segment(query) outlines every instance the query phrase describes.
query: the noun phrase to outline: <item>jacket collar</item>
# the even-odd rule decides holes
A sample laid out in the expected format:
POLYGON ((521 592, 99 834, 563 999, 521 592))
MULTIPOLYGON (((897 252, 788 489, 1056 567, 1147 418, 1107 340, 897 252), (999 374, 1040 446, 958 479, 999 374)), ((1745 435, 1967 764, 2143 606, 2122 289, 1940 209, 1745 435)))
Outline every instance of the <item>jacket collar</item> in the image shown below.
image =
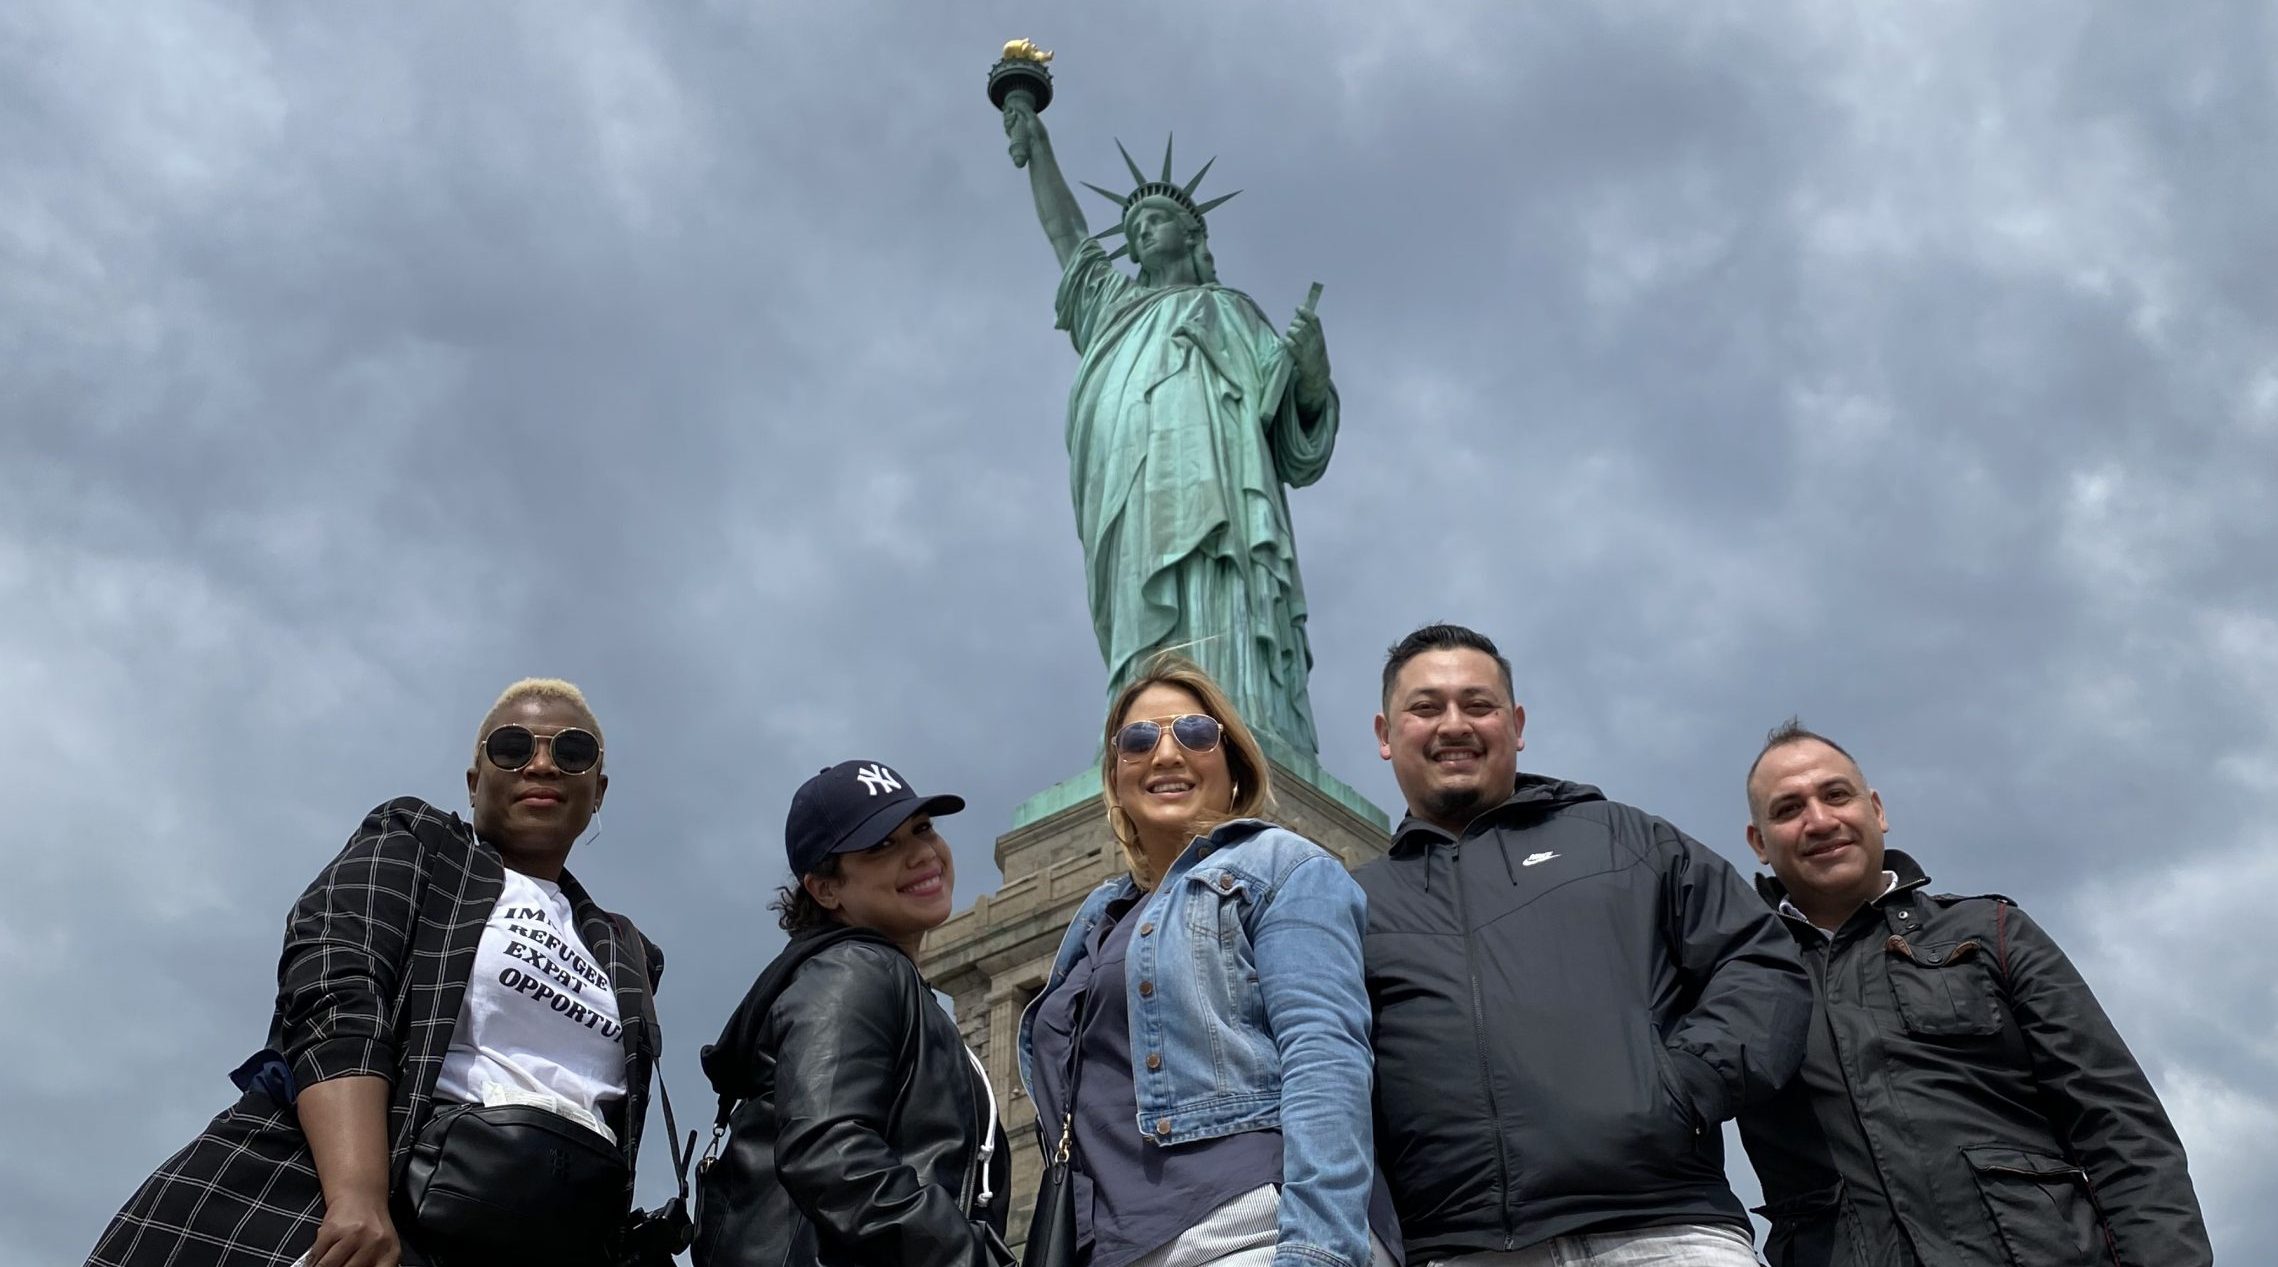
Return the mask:
MULTIPOLYGON (((1461 835, 1464 839, 1515 817, 1535 817, 1560 806, 1605 799, 1597 787, 1552 777, 1521 772, 1510 797, 1474 817, 1461 835)), ((1460 837, 1410 812, 1401 821, 1391 836, 1390 852, 1397 853, 1455 841, 1460 837)))
MULTIPOLYGON (((1885 848, 1883 870, 1897 875, 1897 883, 1885 893, 1865 905, 1861 910, 1879 908, 1927 885, 1930 879, 1917 862, 1901 850, 1885 848)), ((1790 896, 1783 883, 1769 871, 1757 874, 1754 884, 1759 895, 1775 912, 1779 912, 1791 929, 1812 927, 1806 922, 1780 911, 1783 904, 1790 896)))
MULTIPOLYGON (((1252 817, 1227 820, 1206 834, 1193 838, 1164 874, 1164 880, 1219 850, 1244 841, 1274 826, 1264 819, 1252 817)), ((1137 883, 1126 870, 1112 876, 1103 885, 1105 892, 1102 905, 1131 896, 1140 890, 1137 883)))
POLYGON ((1218 850, 1239 844, 1273 825, 1259 818, 1241 818, 1221 823, 1206 834, 1193 838, 1168 870, 1165 878, 1199 862, 1218 850))

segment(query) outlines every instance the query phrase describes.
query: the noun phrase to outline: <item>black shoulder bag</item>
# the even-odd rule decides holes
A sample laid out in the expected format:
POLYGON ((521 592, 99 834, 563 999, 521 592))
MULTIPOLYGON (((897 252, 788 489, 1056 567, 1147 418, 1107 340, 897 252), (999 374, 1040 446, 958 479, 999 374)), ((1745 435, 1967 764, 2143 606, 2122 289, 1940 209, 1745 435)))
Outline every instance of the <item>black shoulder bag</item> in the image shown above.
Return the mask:
POLYGON ((524 1105, 449 1104, 436 1111, 414 1139, 405 1167, 401 1201, 420 1242, 448 1254, 543 1258, 569 1262, 591 1261, 597 1247, 610 1243, 621 1230, 629 1173, 621 1147, 588 1127, 549 1109, 524 1105))
MULTIPOLYGON (((569 1263, 611 1261, 626 1267, 666 1264, 688 1241, 686 1157, 694 1151, 694 1132, 683 1150, 661 1070, 654 1065, 681 1192, 658 1211, 626 1213, 626 1194, 632 1180, 622 1148, 601 1134, 561 1114, 537 1106, 452 1104, 438 1109, 418 1132, 405 1163, 400 1205, 421 1240, 446 1253, 569 1263)), ((634 947, 643 944, 628 920, 612 915, 613 928, 634 947)))
POLYGON ((1058 1143, 1047 1155, 1047 1163, 1032 1214, 1028 1235, 1022 1249, 1022 1267, 1076 1267, 1079 1261, 1073 1179, 1072 1134, 1083 1041, 1096 1011, 1097 989, 1088 989, 1071 1034, 1064 1110, 1058 1143))
POLYGON ((533 1106, 452 1104, 437 1111, 416 1138, 406 1165, 402 1203, 421 1239, 448 1253, 595 1262, 608 1246, 616 1245, 615 1267, 663 1267, 688 1245, 692 1232, 687 1212, 687 1163, 696 1143, 693 1130, 683 1147, 660 1072, 659 1085, 680 1194, 655 1210, 619 1214, 630 1178, 620 1147, 586 1126, 550 1110, 533 1106))

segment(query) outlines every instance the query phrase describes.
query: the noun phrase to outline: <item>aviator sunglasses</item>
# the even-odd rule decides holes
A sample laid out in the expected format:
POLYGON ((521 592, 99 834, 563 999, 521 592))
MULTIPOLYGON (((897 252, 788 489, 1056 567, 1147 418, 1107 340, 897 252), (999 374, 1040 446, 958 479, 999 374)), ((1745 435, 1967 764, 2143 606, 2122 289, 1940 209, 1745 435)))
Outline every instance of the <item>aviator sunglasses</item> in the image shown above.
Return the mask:
POLYGON ((490 762, 502 770, 513 771, 522 769, 533 759, 540 743, 547 744, 554 766, 565 775, 580 775, 595 768, 602 755, 601 742, 593 733, 579 728, 567 728, 548 736, 540 736, 520 724, 506 724, 495 729, 483 740, 483 751, 490 762))
POLYGON ((1172 735, 1182 749, 1197 754, 1210 752, 1219 745, 1224 730, 1217 719, 1203 714, 1185 714, 1165 719, 1132 721, 1116 731, 1116 748, 1123 758, 1140 758, 1151 754, 1158 746, 1166 721, 1172 735))

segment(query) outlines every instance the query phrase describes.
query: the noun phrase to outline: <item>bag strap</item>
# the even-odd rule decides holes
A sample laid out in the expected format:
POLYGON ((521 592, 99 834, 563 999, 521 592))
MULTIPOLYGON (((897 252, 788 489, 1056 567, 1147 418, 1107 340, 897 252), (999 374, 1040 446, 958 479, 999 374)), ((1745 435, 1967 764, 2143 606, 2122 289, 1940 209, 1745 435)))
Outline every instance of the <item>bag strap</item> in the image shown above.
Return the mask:
MULTIPOLYGON (((665 1262, 686 1249, 693 1239, 688 1168, 696 1148, 696 1132, 691 1130, 683 1146, 662 1065, 661 1042, 651 1053, 650 1070, 655 1079, 667 1127, 667 1144, 678 1194, 654 1211, 633 1211, 626 1230, 629 1240, 643 1243, 665 1262)), ((614 950, 617 955, 634 954, 648 988, 649 1005, 653 1013, 656 981, 650 970, 647 942, 627 916, 608 912, 608 923, 623 944, 614 950)), ((638 1252, 629 1261, 649 1261, 638 1252)))
MULTIPOLYGON (((667 1126, 667 1148, 672 1160, 680 1197, 685 1201, 689 1195, 687 1165, 695 1150, 696 1132, 691 1131, 685 1146, 681 1145, 677 1122, 663 1071, 661 1044, 655 1044, 656 1049, 648 1053, 652 1058, 651 1071, 655 1078, 667 1126)), ((620 943, 613 951, 618 958, 629 958, 638 965, 646 986, 650 1009, 654 1009, 656 981, 650 971, 647 941, 628 917, 620 913, 607 912, 607 921, 620 943)))
POLYGON ((680 1135, 667 1084, 660 1064, 655 1071, 661 1104, 668 1129, 667 1144, 673 1163, 673 1172, 680 1198, 685 1202, 690 1194, 688 1171, 695 1152, 698 1133, 693 1130, 689 1131, 684 1146, 680 1141, 680 1135))
MULTIPOLYGON (((1071 1161, 1073 1118, 1082 1063, 1080 1057, 1084 1041, 1100 1010, 1099 968, 1094 954, 1093 972, 1077 1011, 1077 1015, 1072 1026, 1065 1084, 1066 1094, 1059 1142, 1050 1152, 1047 1164, 1065 1166, 1071 1161)), ((1125 912, 1122 918, 1128 919, 1146 903, 1143 899, 1125 912)))

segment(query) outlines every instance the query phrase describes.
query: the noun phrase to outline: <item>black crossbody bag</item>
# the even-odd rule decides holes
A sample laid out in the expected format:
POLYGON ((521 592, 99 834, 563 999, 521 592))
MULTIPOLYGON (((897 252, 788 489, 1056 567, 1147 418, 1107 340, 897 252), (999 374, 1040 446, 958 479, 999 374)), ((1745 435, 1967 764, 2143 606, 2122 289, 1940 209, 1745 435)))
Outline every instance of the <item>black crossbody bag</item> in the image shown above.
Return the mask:
POLYGON ((561 1114, 536 1106, 451 1104, 435 1112, 414 1140, 405 1168, 402 1201, 421 1242, 449 1252, 555 1258, 573 1262, 590 1257, 622 1230, 629 1175, 622 1148, 604 1136, 561 1114))
MULTIPOLYGON (((404 1165, 400 1204, 421 1242, 449 1254, 571 1263, 611 1262, 628 1267, 665 1264, 688 1243, 686 1156, 694 1151, 693 1131, 684 1152, 662 1073, 652 1058, 681 1195, 656 1211, 627 1212, 631 1176, 622 1148, 602 1134, 557 1112, 535 1106, 450 1104, 435 1111, 416 1136, 404 1165)), ((611 916, 616 935, 639 947, 639 933, 622 916, 611 916)))
POLYGON ((416 1138, 406 1165, 402 1200, 420 1239, 448 1252, 551 1259, 562 1262, 597 1261, 613 1246, 618 1267, 664 1267, 691 1242, 686 1165, 697 1140, 693 1130, 683 1146, 661 1072, 657 1075, 679 1195, 655 1210, 620 1214, 630 1178, 620 1147, 588 1127, 549 1110, 532 1106, 449 1105, 437 1112, 416 1138))
POLYGON ((1096 1014, 1097 989, 1088 989, 1071 1034, 1066 1097, 1058 1144, 1047 1153, 1047 1163, 1032 1214, 1028 1235, 1022 1249, 1021 1267, 1078 1267, 1078 1250, 1073 1179, 1073 1118, 1081 1066, 1080 1054, 1085 1036, 1096 1014))

